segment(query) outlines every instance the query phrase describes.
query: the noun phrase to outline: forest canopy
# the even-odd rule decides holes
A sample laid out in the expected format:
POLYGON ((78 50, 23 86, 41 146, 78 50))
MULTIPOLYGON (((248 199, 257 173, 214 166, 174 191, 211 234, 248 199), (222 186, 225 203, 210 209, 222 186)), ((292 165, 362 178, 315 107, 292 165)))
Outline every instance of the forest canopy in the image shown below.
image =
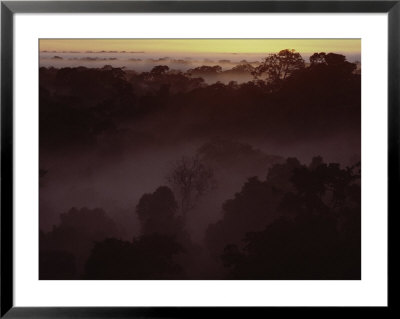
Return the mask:
POLYGON ((344 55, 330 52, 314 52, 307 61, 298 51, 286 49, 270 54, 257 63, 244 60, 229 68, 230 61, 221 58, 215 65, 202 65, 179 70, 174 68, 171 59, 152 57, 153 68, 143 71, 105 65, 101 67, 43 67, 39 68, 40 234, 39 279, 229 279, 242 280, 265 279, 361 279, 361 84, 360 65, 348 61, 344 55))

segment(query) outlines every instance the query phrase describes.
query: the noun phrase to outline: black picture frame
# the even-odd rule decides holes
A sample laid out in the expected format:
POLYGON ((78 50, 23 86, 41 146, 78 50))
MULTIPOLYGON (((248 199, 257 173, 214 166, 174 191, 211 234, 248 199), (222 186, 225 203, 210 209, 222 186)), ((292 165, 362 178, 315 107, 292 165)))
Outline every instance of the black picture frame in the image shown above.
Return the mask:
MULTIPOLYGON (((13 158, 13 21, 15 13, 118 13, 127 12, 188 13, 241 12, 252 13, 261 12, 284 13, 388 13, 388 68, 388 172, 381 172, 388 175, 388 191, 389 217, 388 228, 393 227, 393 217, 398 211, 398 193, 400 183, 399 160, 400 129, 399 125, 400 111, 400 0, 392 1, 335 1, 1 1, 1 301, 1 317, 12 318, 104 318, 108 317, 121 318, 151 317, 156 318, 199 317, 237 315, 249 318, 263 315, 293 311, 298 316, 310 311, 311 307, 247 307, 231 308, 219 307, 215 308, 205 307, 157 307, 153 308, 139 307, 92 307, 82 308, 72 307, 54 308, 48 307, 36 308, 15 307, 13 300, 13 158)), ((330 308, 328 313, 326 306, 312 309, 320 314, 335 316, 341 311, 349 311, 340 307, 330 308)), ((388 307, 375 308, 373 312, 377 311, 387 313, 393 308, 393 295, 389 292, 388 307)), ((393 232, 389 230, 389 252, 392 247, 393 232)), ((358 311, 371 313, 372 308, 357 308, 358 311)))

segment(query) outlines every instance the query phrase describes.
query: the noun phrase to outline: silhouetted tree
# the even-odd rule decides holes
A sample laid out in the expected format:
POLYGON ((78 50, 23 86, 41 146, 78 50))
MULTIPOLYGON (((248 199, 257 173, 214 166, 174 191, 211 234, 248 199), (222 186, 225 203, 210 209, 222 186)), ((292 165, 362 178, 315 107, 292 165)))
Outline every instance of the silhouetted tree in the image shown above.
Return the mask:
POLYGON ((326 55, 326 53, 325 52, 322 52, 318 53, 314 53, 314 54, 310 56, 310 63, 311 65, 322 64, 326 63, 325 59, 326 55))
POLYGON ((326 54, 322 52, 323 53, 314 53, 310 58, 311 67, 314 67, 324 65, 330 67, 331 69, 335 68, 338 73, 339 71, 342 75, 346 74, 350 74, 355 71, 357 67, 356 63, 351 63, 347 61, 345 56, 340 54, 330 53, 326 54))
POLYGON ((202 163, 198 156, 194 157, 183 157, 173 165, 171 173, 167 176, 167 180, 173 189, 175 190, 180 202, 180 208, 184 222, 189 211, 193 209, 201 197, 216 186, 213 170, 202 163))
POLYGON ((204 65, 202 66, 187 70, 187 72, 186 73, 190 75, 214 75, 219 73, 223 71, 222 70, 221 66, 218 65, 214 66, 204 66, 204 65))
POLYGON ((253 72, 255 68, 249 63, 241 63, 235 66, 231 69, 225 72, 232 73, 251 73, 253 72))
MULTIPOLYGON (((309 166, 297 165, 291 172, 290 181, 294 186, 284 194, 277 209, 285 214, 266 226, 263 231, 253 232, 248 232, 244 238, 244 248, 234 244, 226 246, 222 255, 223 264, 230 269, 230 279, 360 279, 361 262, 360 203, 359 166, 341 169, 338 164, 325 164, 320 156, 313 159, 309 166)), ((279 169, 271 177, 280 172, 286 175, 285 170, 279 169)))
POLYGON ((139 201, 136 210, 141 226, 141 234, 145 236, 155 234, 154 233, 172 236, 179 236, 183 231, 183 222, 180 216, 177 215, 178 206, 173 193, 167 186, 158 187, 154 193, 148 194, 144 194, 139 201))
POLYGON ((169 67, 165 65, 160 65, 153 67, 151 71, 149 72, 154 76, 158 76, 166 74, 169 70, 169 67))
POLYGON ((299 53, 294 50, 285 49, 276 54, 271 54, 266 58, 262 62, 253 72, 253 74, 256 78, 261 77, 265 77, 268 82, 276 83, 280 81, 285 79, 295 72, 304 68, 306 63, 299 53))
POLYGON ((233 67, 231 70, 237 72, 246 72, 251 73, 254 69, 254 67, 249 63, 242 63, 233 67))

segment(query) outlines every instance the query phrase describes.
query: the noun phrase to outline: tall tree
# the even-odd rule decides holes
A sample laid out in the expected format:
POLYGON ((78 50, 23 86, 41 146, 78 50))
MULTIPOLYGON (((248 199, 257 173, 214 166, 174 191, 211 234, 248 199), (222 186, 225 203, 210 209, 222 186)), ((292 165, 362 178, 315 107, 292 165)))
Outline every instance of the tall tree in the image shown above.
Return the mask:
POLYGON ((161 186, 154 192, 150 194, 144 194, 139 201, 136 210, 141 226, 141 233, 143 236, 155 234, 155 233, 159 234, 175 236, 182 231, 182 224, 180 219, 176 214, 178 206, 173 193, 167 186, 161 186))
POLYGON ((193 157, 183 157, 175 163, 170 174, 167 176, 167 180, 176 193, 180 203, 180 209, 185 222, 188 212, 194 208, 200 198, 216 186, 213 170, 202 163, 198 156, 193 157))
POLYGON ((271 54, 262 61, 262 63, 251 73, 257 78, 265 78, 267 82, 276 83, 287 78, 296 71, 305 68, 305 62, 299 53, 294 50, 285 49, 276 54, 271 54))

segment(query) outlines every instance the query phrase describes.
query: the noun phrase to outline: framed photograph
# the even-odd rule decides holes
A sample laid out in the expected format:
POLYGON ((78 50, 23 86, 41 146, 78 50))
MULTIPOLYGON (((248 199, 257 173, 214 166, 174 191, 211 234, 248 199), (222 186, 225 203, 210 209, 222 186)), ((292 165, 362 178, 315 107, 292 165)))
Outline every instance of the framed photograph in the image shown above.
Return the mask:
POLYGON ((230 315, 257 316, 279 311, 324 311, 327 307, 390 310, 389 279, 389 212, 398 211, 399 165, 400 1, 1 1, 1 315, 8 318, 107 317, 197 317, 230 315))

